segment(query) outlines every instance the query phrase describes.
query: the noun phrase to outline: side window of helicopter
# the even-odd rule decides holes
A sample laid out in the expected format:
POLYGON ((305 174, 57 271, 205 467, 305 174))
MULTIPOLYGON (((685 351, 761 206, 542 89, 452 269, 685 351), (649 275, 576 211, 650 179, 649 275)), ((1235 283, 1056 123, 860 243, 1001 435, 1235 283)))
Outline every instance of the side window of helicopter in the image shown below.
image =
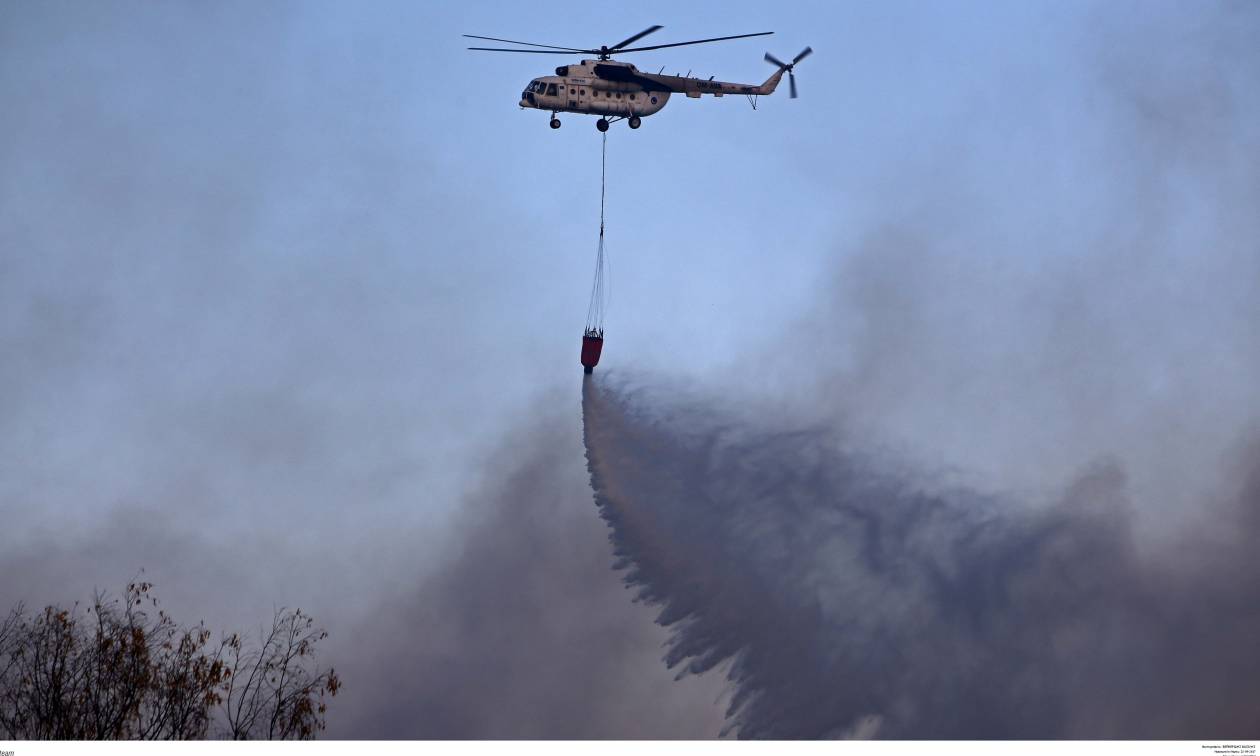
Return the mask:
POLYGON ((558 93, 557 87, 554 82, 547 85, 547 95, 557 95, 558 93))

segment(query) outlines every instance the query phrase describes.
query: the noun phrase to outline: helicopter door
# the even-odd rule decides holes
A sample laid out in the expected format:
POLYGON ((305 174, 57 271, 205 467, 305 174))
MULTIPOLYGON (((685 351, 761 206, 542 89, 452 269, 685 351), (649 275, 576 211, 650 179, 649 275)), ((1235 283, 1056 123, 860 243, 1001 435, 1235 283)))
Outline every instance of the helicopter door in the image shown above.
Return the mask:
POLYGON ((574 84, 568 84, 562 83, 561 87, 567 88, 567 107, 572 110, 577 110, 579 106, 579 100, 578 87, 574 84))

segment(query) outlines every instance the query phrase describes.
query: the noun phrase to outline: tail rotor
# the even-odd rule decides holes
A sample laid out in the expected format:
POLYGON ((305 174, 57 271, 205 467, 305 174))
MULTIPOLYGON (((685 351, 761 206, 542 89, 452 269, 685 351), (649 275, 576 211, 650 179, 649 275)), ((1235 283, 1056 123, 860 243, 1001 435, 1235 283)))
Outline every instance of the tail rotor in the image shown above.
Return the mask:
POLYGON ((783 62, 767 52, 764 59, 772 64, 777 66, 782 70, 786 70, 788 74, 789 78, 790 98, 795 99, 798 95, 793 71, 795 66, 805 58, 812 54, 812 47, 806 47, 803 51, 796 56, 790 63, 783 62))

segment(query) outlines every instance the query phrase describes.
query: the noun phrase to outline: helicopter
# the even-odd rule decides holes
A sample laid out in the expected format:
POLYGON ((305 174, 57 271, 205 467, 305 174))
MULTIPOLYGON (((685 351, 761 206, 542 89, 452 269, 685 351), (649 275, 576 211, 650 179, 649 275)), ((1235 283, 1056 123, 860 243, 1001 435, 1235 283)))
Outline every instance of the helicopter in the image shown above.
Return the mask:
POLYGON ((554 75, 533 79, 521 94, 520 107, 551 111, 550 127, 557 130, 562 125, 556 114, 560 112, 599 115, 596 126, 600 132, 606 132, 612 123, 625 120, 631 129, 639 129, 643 117, 652 115, 664 108, 672 94, 678 93, 690 98, 699 98, 705 94, 720 97, 729 94, 745 94, 755 110, 757 97, 774 93, 785 71, 789 76, 791 98, 798 97, 793 68, 813 51, 809 46, 789 62, 784 62, 766 52, 764 60, 776 66, 776 71, 761 85, 736 83, 686 76, 674 76, 640 71, 633 64, 612 60, 612 55, 768 35, 774 32, 753 33, 658 45, 629 47, 634 43, 664 27, 655 25, 614 45, 595 48, 564 47, 465 34, 466 38, 487 40, 540 49, 469 47, 468 50, 569 55, 578 54, 593 55, 597 58, 557 67, 554 75))

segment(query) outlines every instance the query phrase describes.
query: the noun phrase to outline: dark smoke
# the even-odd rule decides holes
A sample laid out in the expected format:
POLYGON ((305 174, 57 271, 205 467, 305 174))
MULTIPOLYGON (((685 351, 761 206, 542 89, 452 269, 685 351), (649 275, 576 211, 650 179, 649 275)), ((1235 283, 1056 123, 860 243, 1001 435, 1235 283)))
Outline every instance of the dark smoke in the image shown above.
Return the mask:
POLYGON ((525 423, 506 438, 501 451, 487 462, 488 478, 465 498, 452 547, 437 570, 383 601, 342 647, 353 675, 344 676, 362 688, 329 725, 335 737, 469 739, 703 738, 717 735, 721 726, 720 696, 724 682, 716 677, 676 683, 660 662, 665 634, 652 624, 652 611, 631 601, 612 569, 606 530, 592 507, 582 467, 580 442, 573 412, 553 412, 525 423))
POLYGON ((1203 503, 1212 519, 1228 521, 1237 536, 1208 543, 1187 537, 1176 552, 1144 556, 1135 546, 1124 473, 1115 463, 1101 462, 1070 484, 1056 502, 1042 508, 1014 507, 1000 496, 935 483, 932 477, 825 428, 776 428, 762 421, 736 419, 702 401, 665 399, 598 379, 584 384, 585 433, 590 472, 600 510, 612 528, 615 548, 641 598, 660 606, 659 622, 673 629, 667 663, 685 673, 703 672, 732 659, 730 725, 742 737, 803 738, 861 735, 900 738, 1202 738, 1253 735, 1260 706, 1260 601, 1260 562, 1245 535, 1260 525, 1260 446, 1245 451, 1242 485, 1226 500, 1203 503))

